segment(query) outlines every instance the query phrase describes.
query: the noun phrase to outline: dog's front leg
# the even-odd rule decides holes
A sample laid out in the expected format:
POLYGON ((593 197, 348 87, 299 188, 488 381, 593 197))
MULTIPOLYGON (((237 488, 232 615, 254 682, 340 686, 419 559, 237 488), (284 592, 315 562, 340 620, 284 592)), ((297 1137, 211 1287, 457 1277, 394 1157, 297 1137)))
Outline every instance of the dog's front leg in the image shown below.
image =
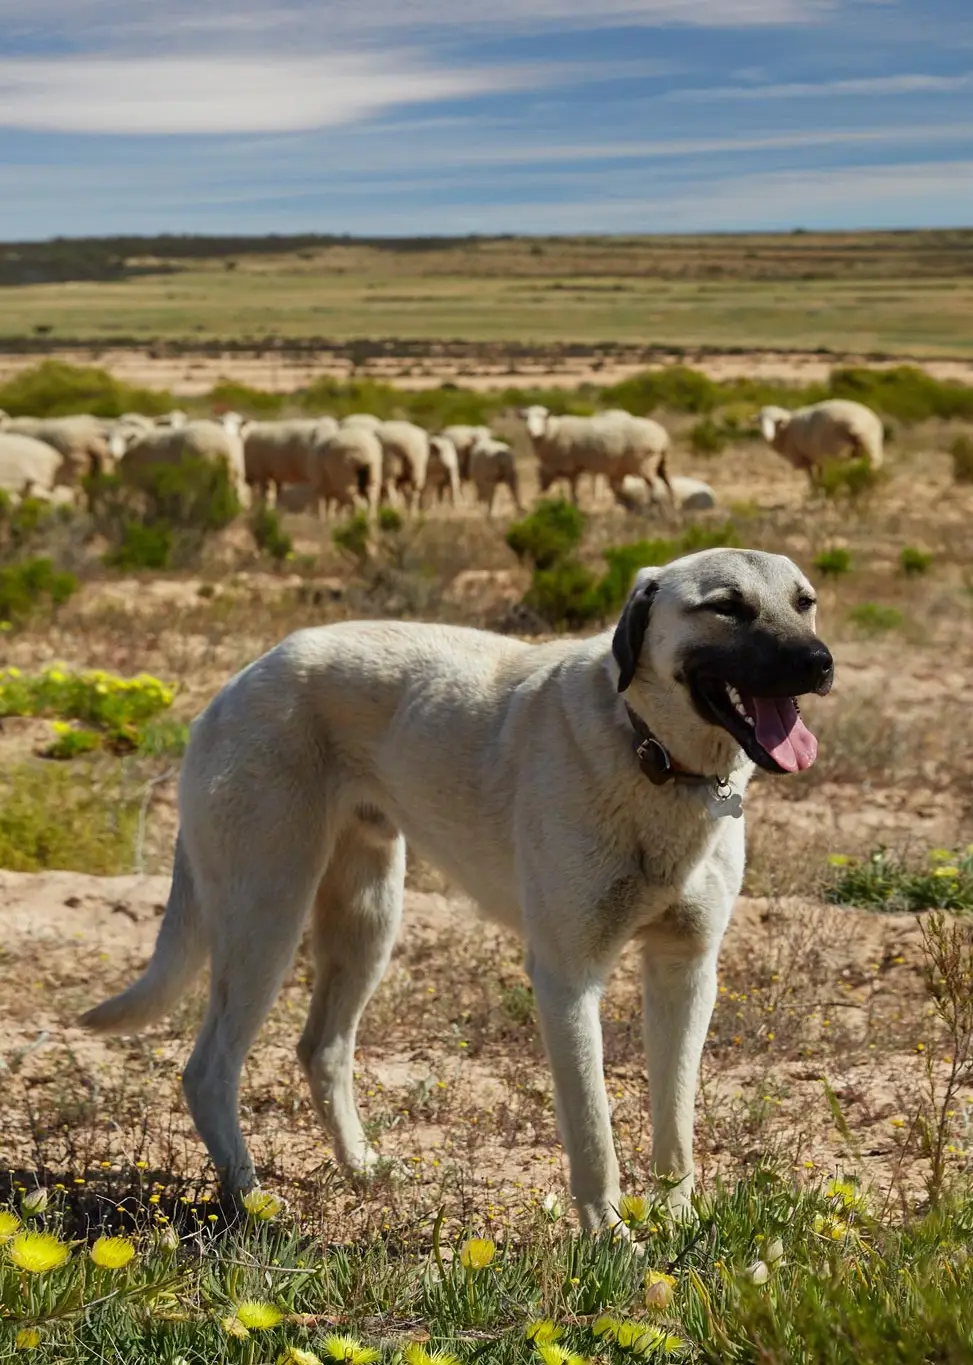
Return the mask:
POLYGON ((533 953, 528 953, 527 967, 533 986, 543 1038, 552 1072, 559 1128, 569 1159, 571 1190, 583 1228, 590 1231, 619 1223, 619 1174, 603 1072, 602 1036, 599 1012, 602 985, 598 981, 573 979, 563 968, 541 963, 533 953))
POLYGON ((653 1128, 653 1164, 658 1174, 680 1182, 669 1191, 668 1204, 674 1215, 688 1214, 693 1185, 693 1131, 695 1099, 701 1055, 717 993, 717 961, 719 942, 702 942, 694 936, 670 938, 652 934, 643 941, 642 958, 644 1028, 653 1128))

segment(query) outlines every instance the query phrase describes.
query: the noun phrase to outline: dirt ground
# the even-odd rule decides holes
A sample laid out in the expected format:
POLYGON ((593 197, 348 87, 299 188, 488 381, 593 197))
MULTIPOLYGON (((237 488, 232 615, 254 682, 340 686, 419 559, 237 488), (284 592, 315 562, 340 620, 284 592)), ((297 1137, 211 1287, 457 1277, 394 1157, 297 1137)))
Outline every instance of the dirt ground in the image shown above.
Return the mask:
MULTIPOLYGON (((728 937, 697 1114, 698 1159, 703 1183, 738 1174, 772 1151, 802 1179, 854 1171, 883 1199, 920 1198, 925 1167, 915 1148, 916 1117, 948 1066, 925 977, 921 921, 835 907, 821 898, 829 854, 863 854, 880 845, 921 853, 970 843, 973 759, 966 700, 973 663, 971 490, 951 484, 947 428, 901 434, 890 450, 890 477, 868 508, 856 511, 810 502, 801 479, 758 444, 735 446, 720 459, 693 462, 678 440, 674 468, 710 479, 721 503, 713 523, 731 514, 742 542, 791 554, 805 566, 826 546, 847 545, 855 567, 847 577, 818 579, 821 633, 835 649, 837 681, 832 697, 808 700, 807 719, 821 740, 821 757, 812 771, 796 779, 756 778, 748 798, 749 872, 728 937), (881 634, 855 627, 849 613, 865 601, 896 607, 901 626, 881 634), (897 569, 902 545, 924 546, 935 556, 930 573, 908 580, 897 569)), ((566 1188, 550 1090, 518 944, 480 920, 432 869, 414 862, 409 871, 406 922, 391 968, 363 1021, 358 1066, 361 1109, 381 1151, 402 1164, 365 1199, 339 1173, 312 1111, 294 1052, 309 994, 310 966, 302 953, 247 1066, 243 1088, 244 1124, 266 1179, 322 1215, 334 1230, 402 1224, 438 1205, 497 1221, 566 1188)), ((137 1039, 92 1040, 74 1022, 81 1011, 128 981, 146 960, 158 928, 176 819, 174 767, 146 786, 143 874, 101 879, 72 872, 0 873, 0 1063, 3 1092, 0 1164, 96 1185, 128 1169, 166 1189, 182 1180, 199 1210, 212 1192, 178 1086, 203 996, 137 1039)), ((144 669, 179 684, 178 715, 190 717, 233 671, 299 625, 390 611, 499 627, 527 581, 494 526, 469 504, 459 514, 434 511, 378 598, 333 551, 326 527, 301 517, 290 524, 300 554, 317 554, 313 570, 214 569, 201 575, 91 581, 50 627, 5 640, 6 661, 28 668, 55 660, 130 674, 144 669)), ((646 1190, 651 1139, 633 956, 624 957, 603 1008, 606 1066, 626 1190, 646 1190)), ((659 514, 641 521, 591 502, 590 550, 642 535, 674 534, 680 525, 659 514)), ((0 760, 12 763, 37 750, 50 727, 43 721, 7 721, 0 732, 0 760)), ((968 1108, 957 1103, 950 1161, 965 1167, 968 1108)))
MULTIPOLYGON (((291 393, 325 374, 342 380, 352 376, 386 381, 404 389, 422 390, 450 382, 479 391, 518 385, 568 389, 584 383, 610 385, 666 362, 648 362, 635 351, 629 359, 595 352, 583 354, 490 363, 473 355, 468 360, 434 356, 417 362, 414 357, 389 355, 354 364, 347 356, 329 352, 292 352, 203 354, 170 354, 134 349, 58 350, 58 358, 73 365, 97 365, 128 384, 169 390, 179 398, 202 396, 224 379, 266 390, 291 393)), ((803 383, 825 380, 834 366, 866 364, 865 356, 766 351, 715 355, 703 351, 670 357, 671 361, 691 365, 717 381, 745 377, 803 383)), ((973 361, 924 359, 921 366, 936 378, 973 383, 973 361)), ((37 355, 0 354, 0 383, 37 362, 37 355)), ((907 358, 898 357, 885 363, 886 367, 909 362, 907 358)))

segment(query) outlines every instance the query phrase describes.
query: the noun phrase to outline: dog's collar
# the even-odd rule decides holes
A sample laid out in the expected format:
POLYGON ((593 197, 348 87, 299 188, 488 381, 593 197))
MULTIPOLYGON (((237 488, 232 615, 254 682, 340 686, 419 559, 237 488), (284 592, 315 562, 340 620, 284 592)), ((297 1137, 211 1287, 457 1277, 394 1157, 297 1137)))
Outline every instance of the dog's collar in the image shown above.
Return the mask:
POLYGON ((737 815, 743 812, 739 795, 734 793, 727 777, 698 774, 687 769, 674 760, 666 747, 652 731, 643 719, 626 703, 626 712, 634 734, 634 752, 642 772, 654 786, 663 786, 671 782, 708 789, 716 804, 721 807, 726 803, 728 810, 719 812, 737 815))

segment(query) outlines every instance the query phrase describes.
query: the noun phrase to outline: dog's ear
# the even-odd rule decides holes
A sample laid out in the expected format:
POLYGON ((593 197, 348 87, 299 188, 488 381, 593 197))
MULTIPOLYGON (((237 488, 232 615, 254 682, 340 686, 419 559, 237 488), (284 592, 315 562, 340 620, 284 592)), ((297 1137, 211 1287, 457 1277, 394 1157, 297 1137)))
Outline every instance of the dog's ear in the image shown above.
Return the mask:
POLYGON ((613 636, 612 651, 619 668, 618 693, 624 692, 633 681, 649 620, 652 602, 659 586, 656 579, 647 577, 637 583, 624 608, 613 636))

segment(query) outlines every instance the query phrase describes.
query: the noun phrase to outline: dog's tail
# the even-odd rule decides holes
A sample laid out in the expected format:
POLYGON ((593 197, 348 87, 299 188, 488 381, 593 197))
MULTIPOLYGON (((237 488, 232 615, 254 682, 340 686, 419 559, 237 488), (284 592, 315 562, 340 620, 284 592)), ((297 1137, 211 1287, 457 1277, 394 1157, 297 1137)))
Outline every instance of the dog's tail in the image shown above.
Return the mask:
POLYGON ((201 968, 207 955, 207 948, 190 868, 180 835, 176 843, 172 885, 153 955, 142 976, 126 990, 84 1014, 79 1021, 83 1026, 100 1033, 134 1033, 165 1014, 174 1006, 201 968))

